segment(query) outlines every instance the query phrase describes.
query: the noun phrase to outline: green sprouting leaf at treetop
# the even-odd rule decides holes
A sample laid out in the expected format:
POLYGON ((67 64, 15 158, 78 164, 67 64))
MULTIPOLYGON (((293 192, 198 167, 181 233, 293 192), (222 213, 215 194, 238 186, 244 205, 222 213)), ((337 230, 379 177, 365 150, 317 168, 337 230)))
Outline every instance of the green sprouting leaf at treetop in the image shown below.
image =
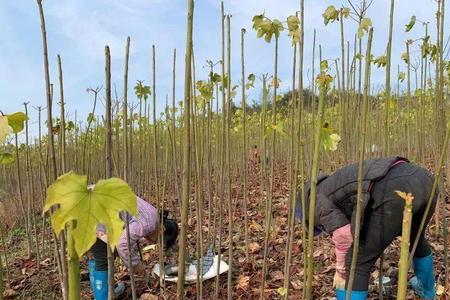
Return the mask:
POLYGON ((408 53, 407 52, 403 52, 401 55, 401 59, 407 64, 409 63, 408 53))
POLYGON ((322 60, 320 63, 320 68, 321 72, 325 72, 328 71, 329 67, 328 61, 326 60, 322 60))
POLYGON ((254 74, 252 73, 248 75, 248 81, 245 86, 245 87, 247 90, 251 88, 254 88, 254 83, 256 78, 254 74))
POLYGON ((8 124, 8 120, 7 116, 0 115, 0 145, 4 143, 7 136, 10 132, 10 128, 8 124))
POLYGON ((416 22, 416 16, 412 16, 409 23, 405 25, 405 32, 407 32, 411 31, 414 26, 416 22))
POLYGON ((4 153, 0 153, 0 164, 5 164, 3 165, 10 164, 15 160, 13 155, 11 153, 5 152, 4 153))
POLYGON ((342 17, 347 18, 350 16, 350 9, 351 8, 346 7, 342 8, 342 13, 341 11, 342 17))
POLYGON ((254 16, 252 20, 253 24, 253 29, 258 30, 261 24, 265 17, 264 14, 260 14, 262 15, 258 15, 254 16))
POLYGON ((402 82, 405 80, 405 73, 404 72, 400 72, 398 75, 398 79, 401 83, 402 82))
POLYGON ((25 121, 29 119, 28 118, 23 112, 19 112, 9 115, 7 115, 8 123, 8 124, 12 129, 14 133, 18 133, 22 131, 24 129, 25 121))
POLYGON ((358 37, 361 38, 363 37, 365 32, 368 32, 371 26, 372 26, 372 22, 371 19, 366 17, 367 18, 363 18, 360 22, 358 30, 358 37))
POLYGON ((387 57, 386 55, 383 55, 376 57, 373 61, 375 65, 379 68, 381 67, 385 67, 387 63, 387 57))
POLYGON ((327 25, 328 25, 329 22, 334 22, 335 20, 339 20, 339 12, 333 5, 329 5, 331 6, 328 6, 324 13, 322 15, 324 20, 324 24, 327 25))
POLYGON ((73 171, 61 176, 48 188, 46 202, 44 208, 44 212, 49 211, 52 206, 56 208, 51 217, 52 226, 56 234, 60 233, 69 221, 76 221, 76 226, 72 231, 72 235, 74 239, 76 251, 80 257, 95 243, 97 224, 102 224, 106 226, 109 244, 112 249, 116 246, 123 231, 124 222, 119 218, 119 212, 126 211, 133 215, 137 214, 136 196, 126 182, 117 178, 111 178, 107 180, 101 180, 92 188, 88 188, 87 176, 76 175, 73 171))
POLYGON ((294 45, 300 42, 301 37, 301 33, 299 23, 300 25, 300 20, 297 16, 293 15, 292 15, 287 18, 287 21, 289 33, 288 35, 292 38, 292 44, 294 45))
POLYGON ((293 15, 292 15, 287 18, 288 31, 294 31, 298 29, 299 29, 300 20, 297 16, 293 15))
POLYGON ((137 98, 142 99, 145 101, 146 101, 151 94, 151 91, 150 86, 148 86, 144 85, 142 80, 138 80, 134 88, 135 94, 137 98))
POLYGON ((196 82, 196 87, 200 93, 204 100, 209 101, 213 98, 213 83, 200 80, 196 82))
POLYGON ((264 14, 260 15, 258 15, 254 17, 253 18, 253 29, 257 31, 257 35, 259 39, 260 38, 264 37, 264 38, 266 42, 270 42, 273 36, 277 37, 278 38, 280 34, 280 32, 284 30, 284 28, 280 20, 275 19, 272 21, 264 16, 264 14))
POLYGON ((221 82, 221 77, 220 75, 216 73, 210 72, 210 75, 209 76, 211 81, 216 84, 221 82))

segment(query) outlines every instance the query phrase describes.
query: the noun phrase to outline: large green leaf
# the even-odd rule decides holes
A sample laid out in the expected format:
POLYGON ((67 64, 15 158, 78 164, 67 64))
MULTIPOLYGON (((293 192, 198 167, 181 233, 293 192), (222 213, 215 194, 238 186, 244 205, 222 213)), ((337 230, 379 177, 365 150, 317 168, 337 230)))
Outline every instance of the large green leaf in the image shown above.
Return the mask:
POLYGON ((8 119, 6 116, 0 115, 0 144, 2 144, 4 143, 6 138, 10 131, 10 129, 8 123, 8 119))
POLYGON ((96 239, 96 230, 97 224, 105 224, 107 231, 109 244, 112 249, 116 246, 123 231, 124 222, 119 218, 119 211, 127 211, 133 215, 137 214, 136 196, 126 182, 117 178, 113 178, 106 180, 101 180, 92 188, 88 188, 87 176, 76 175, 73 171, 59 177, 48 189, 46 202, 44 208, 44 213, 57 205, 59 205, 51 216, 52 226, 58 235, 68 222, 76 220, 76 228, 71 231, 75 241, 75 249, 79 256, 83 255, 94 243, 96 239))
POLYGON ((22 112, 18 112, 7 116, 9 125, 12 129, 14 133, 18 133, 22 131, 24 128, 24 124, 27 119, 28 121, 28 117, 22 112))

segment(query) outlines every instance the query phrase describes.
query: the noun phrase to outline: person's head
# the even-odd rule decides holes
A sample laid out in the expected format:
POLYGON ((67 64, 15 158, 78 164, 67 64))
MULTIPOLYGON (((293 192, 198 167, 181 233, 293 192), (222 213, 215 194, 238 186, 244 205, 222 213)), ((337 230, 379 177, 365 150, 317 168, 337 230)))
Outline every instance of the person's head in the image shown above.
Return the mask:
POLYGON ((160 213, 158 213, 159 217, 159 225, 155 230, 145 237, 149 242, 154 244, 158 242, 158 236, 160 232, 160 228, 159 226, 163 226, 163 243, 164 249, 169 249, 175 242, 178 236, 179 229, 176 221, 169 218, 169 213, 166 209, 160 213))
POLYGON ((178 223, 174 220, 168 218, 163 220, 164 231, 164 235, 163 240, 165 250, 166 249, 168 249, 173 246, 177 239, 179 231, 178 223))

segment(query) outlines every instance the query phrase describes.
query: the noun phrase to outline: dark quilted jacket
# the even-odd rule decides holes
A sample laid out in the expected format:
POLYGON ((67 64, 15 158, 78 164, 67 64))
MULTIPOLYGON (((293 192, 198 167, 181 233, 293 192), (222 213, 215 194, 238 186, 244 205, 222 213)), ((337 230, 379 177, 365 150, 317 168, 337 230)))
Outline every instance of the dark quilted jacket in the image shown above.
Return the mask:
MULTIPOLYGON (((352 231, 354 227, 356 212, 357 186, 358 182, 358 163, 347 166, 324 178, 319 178, 318 180, 315 215, 315 226, 320 227, 329 234, 338 228, 350 223, 352 224, 352 231)), ((373 183, 383 178, 395 162, 399 160, 409 161, 407 159, 396 156, 394 157, 372 159, 364 161, 364 171, 362 189, 363 193, 362 202, 363 213, 370 199, 370 189, 373 183)), ((308 222, 309 208, 310 181, 305 186, 306 202, 305 200, 306 212, 302 214, 306 217, 306 222, 308 222)), ((300 192, 297 196, 297 201, 296 205, 301 205, 300 192)))

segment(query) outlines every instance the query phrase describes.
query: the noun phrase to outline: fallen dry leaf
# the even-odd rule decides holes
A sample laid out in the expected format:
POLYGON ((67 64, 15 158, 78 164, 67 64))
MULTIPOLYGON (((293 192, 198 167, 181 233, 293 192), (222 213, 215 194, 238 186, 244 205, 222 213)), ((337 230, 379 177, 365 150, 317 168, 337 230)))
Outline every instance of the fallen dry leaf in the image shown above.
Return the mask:
POLYGON ((237 288, 244 289, 244 290, 248 288, 249 284, 250 277, 248 276, 240 275, 237 281, 237 288))
POLYGON ((282 272, 278 270, 278 271, 271 272, 270 275, 274 281, 281 280, 285 279, 284 278, 284 276, 283 272, 282 272))
POLYGON ((261 247, 257 242, 253 242, 249 244, 248 248, 250 253, 253 253, 251 254, 258 252, 261 248, 261 247))
POLYGON ((158 300, 158 296, 155 295, 150 293, 145 293, 141 295, 139 299, 142 300, 158 300))

